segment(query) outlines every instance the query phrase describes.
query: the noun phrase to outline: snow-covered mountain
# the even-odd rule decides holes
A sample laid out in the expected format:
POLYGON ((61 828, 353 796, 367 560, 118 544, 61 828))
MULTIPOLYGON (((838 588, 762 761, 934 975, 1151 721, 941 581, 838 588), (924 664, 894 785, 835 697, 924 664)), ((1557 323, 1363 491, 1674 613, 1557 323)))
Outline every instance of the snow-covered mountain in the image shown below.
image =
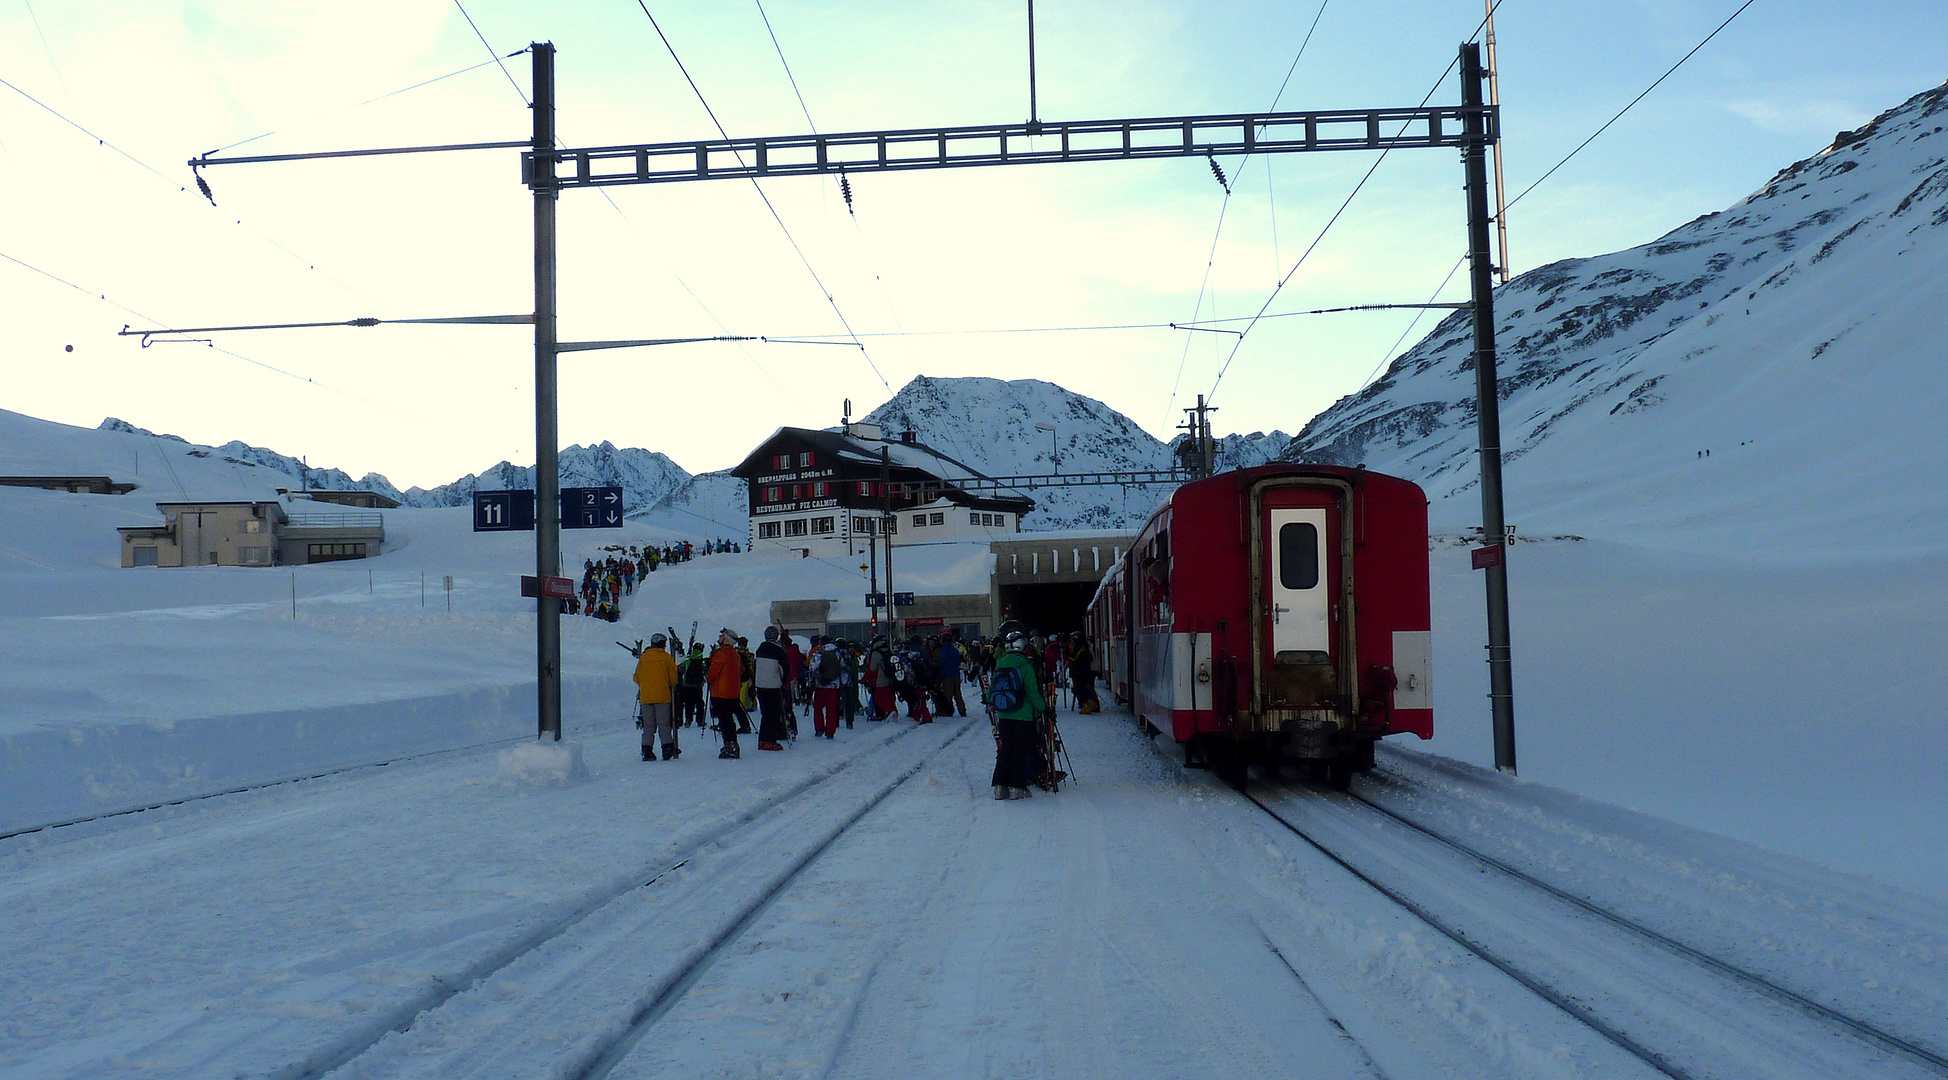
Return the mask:
MULTIPOLYGON (((1543 528, 1607 529, 1612 536, 1736 549, 1802 542, 1808 500, 1821 491, 1854 508, 1830 542, 1892 551, 1941 548, 1948 470, 1940 454, 1915 452, 1948 411, 1939 344, 1948 336, 1948 133, 1948 85, 1918 95, 1790 168, 1725 212, 1706 215, 1649 244, 1608 255, 1557 262, 1522 275, 1496 291, 1501 409, 1510 520, 1543 528), (1904 488, 1897 498, 1860 498, 1862 485, 1904 488)), ((1365 465, 1420 480, 1434 500, 1436 521, 1467 522, 1473 512, 1476 428, 1469 315, 1460 311, 1399 358, 1380 380, 1313 418, 1283 456, 1365 465)))
MULTIPOLYGON (((626 505, 632 508, 652 506, 691 479, 689 472, 661 453, 636 447, 619 448, 606 440, 598 445, 573 445, 558 452, 558 479, 562 487, 618 486, 624 489, 626 505)), ((533 488, 533 469, 503 461, 477 474, 470 474, 452 482, 429 489, 415 487, 407 491, 403 500, 411 505, 426 507, 470 505, 473 491, 533 488)))
POLYGON ((219 446, 193 444, 174 434, 158 434, 117 418, 108 417, 96 429, 182 444, 190 456, 219 458, 229 463, 265 469, 284 478, 278 482, 279 486, 328 490, 362 490, 373 491, 402 502, 409 501, 383 474, 369 473, 356 480, 340 469, 311 467, 300 459, 234 440, 219 446))
MULTIPOLYGON (((863 420, 881 426, 890 438, 907 429, 916 432, 919 441, 991 476, 1160 469, 1170 465, 1171 449, 1127 417, 1099 401, 1041 380, 1002 380, 982 377, 942 378, 917 376, 863 420)), ((1140 522, 1164 492, 1112 487, 1030 488, 1038 509, 1023 521, 1024 528, 1041 530, 1077 527, 1117 527, 1140 522)))

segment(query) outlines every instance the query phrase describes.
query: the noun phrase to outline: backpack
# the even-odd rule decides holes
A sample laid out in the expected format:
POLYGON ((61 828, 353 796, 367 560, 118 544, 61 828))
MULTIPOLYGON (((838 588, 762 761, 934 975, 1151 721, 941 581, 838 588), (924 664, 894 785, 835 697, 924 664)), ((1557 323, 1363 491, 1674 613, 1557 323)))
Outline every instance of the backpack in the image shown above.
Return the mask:
POLYGON ((836 649, 827 649, 821 651, 816 671, 818 679, 824 683, 834 683, 842 677, 843 668, 836 649))
POLYGON ((1026 690, 1020 667, 1009 666, 998 669, 992 677, 990 688, 990 702, 998 712, 1004 713, 1019 710, 1025 704, 1026 690))
POLYGON ((893 683, 905 684, 909 678, 909 671, 906 659, 900 655, 895 653, 890 656, 890 669, 893 683))

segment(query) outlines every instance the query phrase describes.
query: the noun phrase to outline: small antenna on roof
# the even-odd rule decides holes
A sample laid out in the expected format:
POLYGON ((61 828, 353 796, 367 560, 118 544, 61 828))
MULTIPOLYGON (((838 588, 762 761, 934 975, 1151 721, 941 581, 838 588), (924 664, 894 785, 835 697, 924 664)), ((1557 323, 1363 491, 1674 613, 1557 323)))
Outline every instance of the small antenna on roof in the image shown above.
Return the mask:
POLYGON ((842 421, 842 427, 850 427, 850 420, 851 404, 850 399, 844 399, 842 421))

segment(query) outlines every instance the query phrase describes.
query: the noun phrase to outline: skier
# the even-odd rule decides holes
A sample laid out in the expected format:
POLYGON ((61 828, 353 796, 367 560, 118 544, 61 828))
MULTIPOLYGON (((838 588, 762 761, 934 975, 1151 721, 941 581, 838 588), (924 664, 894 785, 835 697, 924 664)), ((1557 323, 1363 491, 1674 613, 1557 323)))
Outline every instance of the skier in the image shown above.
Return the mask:
POLYGON ((677 683, 677 673, 674 660, 665 649, 667 638, 661 633, 652 636, 649 646, 640 655, 633 678, 639 689, 639 720, 642 731, 641 754, 643 762, 656 760, 653 743, 660 740, 663 761, 673 760, 681 755, 672 716, 673 690, 677 683))
POLYGON ((694 722, 699 727, 705 726, 705 690, 708 662, 701 643, 692 642, 687 658, 679 666, 679 676, 675 694, 678 727, 694 722))
POLYGON ((963 657, 954 633, 950 630, 942 636, 939 652, 939 693, 942 715, 953 715, 957 709, 959 717, 968 716, 962 689, 962 673, 963 657))
POLYGON ((1077 703, 1077 711, 1083 714, 1092 714, 1100 711, 1100 702, 1095 688, 1094 657, 1084 634, 1078 631, 1073 634, 1068 663, 1073 686, 1072 691, 1077 703))
POLYGON ((996 717, 997 758, 991 781, 996 800, 1029 799, 1028 787, 1038 775, 1038 719, 1047 707, 1028 651, 1030 646, 1025 635, 1018 630, 1005 636, 986 699, 996 717))
POLYGON ((845 665, 836 644, 828 641, 820 646, 811 658, 810 671, 814 688, 813 693, 812 711, 816 733, 828 739, 835 739, 838 722, 838 701, 845 678, 845 665))
POLYGON ((754 688, 760 712, 758 748, 762 751, 779 751, 787 734, 783 713, 787 707, 786 686, 789 664, 789 652, 779 643, 780 631, 777 626, 767 626, 764 632, 764 642, 756 649, 754 688))
POLYGON ((838 643, 843 669, 840 691, 840 705, 846 727, 852 730, 860 704, 859 696, 860 656, 858 650, 848 642, 842 640, 838 643))
POLYGON ((739 701, 743 688, 743 678, 736 636, 727 628, 720 631, 717 647, 711 652, 707 675, 712 719, 716 721, 724 742, 719 758, 735 759, 741 756, 738 740, 739 728, 738 720, 743 711, 739 701))
POLYGON ((867 681, 871 695, 870 709, 868 719, 874 721, 884 721, 895 709, 893 660, 891 651, 885 635, 874 637, 866 661, 867 681))

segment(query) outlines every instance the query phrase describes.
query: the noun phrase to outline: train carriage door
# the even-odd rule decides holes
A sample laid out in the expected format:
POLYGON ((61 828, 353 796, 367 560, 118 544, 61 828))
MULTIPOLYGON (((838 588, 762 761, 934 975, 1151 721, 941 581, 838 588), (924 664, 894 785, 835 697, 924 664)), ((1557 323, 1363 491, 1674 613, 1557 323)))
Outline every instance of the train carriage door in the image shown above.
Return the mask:
POLYGON ((1272 656, 1275 664, 1322 664, 1330 662, 1333 646, 1331 619, 1331 578, 1328 573, 1329 559, 1328 509, 1322 508, 1287 509, 1269 508, 1270 603, 1272 656))

